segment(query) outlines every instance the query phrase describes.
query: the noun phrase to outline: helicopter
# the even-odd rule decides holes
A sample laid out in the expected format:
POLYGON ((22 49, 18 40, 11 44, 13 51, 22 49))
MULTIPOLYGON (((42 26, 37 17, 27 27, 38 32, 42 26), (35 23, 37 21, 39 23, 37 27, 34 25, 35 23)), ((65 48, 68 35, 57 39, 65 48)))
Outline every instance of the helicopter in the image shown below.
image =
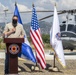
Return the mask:
MULTIPOLYGON (((67 13, 66 17, 66 21, 63 21, 60 25, 61 38, 63 46, 64 51, 66 49, 73 51, 75 48, 76 50, 76 13, 75 15, 76 9, 72 9, 74 10, 68 10, 58 11, 59 13, 58 12, 59 16, 61 14, 67 13)), ((48 16, 47 16, 43 18, 39 19, 39 21, 52 17, 54 15, 50 15, 48 16)))
POLYGON ((61 37, 63 45, 64 50, 65 49, 70 49, 72 52, 75 48, 76 50, 76 22, 75 24, 76 19, 76 15, 73 15, 69 14, 70 18, 67 19, 67 21, 65 21, 60 25, 61 37), (72 17, 71 18, 71 16, 72 16, 72 17))

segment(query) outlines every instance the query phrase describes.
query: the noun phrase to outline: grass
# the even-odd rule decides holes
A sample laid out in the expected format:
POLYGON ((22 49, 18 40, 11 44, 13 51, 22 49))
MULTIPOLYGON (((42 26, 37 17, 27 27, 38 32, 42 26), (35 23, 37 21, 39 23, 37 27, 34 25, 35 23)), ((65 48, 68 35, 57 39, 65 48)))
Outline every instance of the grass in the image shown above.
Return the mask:
POLYGON ((3 38, 0 38, 0 50, 4 50, 6 47, 5 43, 3 43, 3 38))
MULTIPOLYGON (((49 49, 50 51, 51 47, 50 44, 44 44, 44 50, 48 50, 49 49)), ((7 48, 6 47, 5 43, 1 42, 0 45, 0 50, 7 48)), ((32 49, 35 50, 34 46, 33 45, 32 43, 31 45, 32 49)))
MULTIPOLYGON (((3 50, 7 47, 6 46, 4 42, 3 44, 3 38, 0 38, 0 50, 4 49, 3 50)), ((49 49, 50 51, 51 47, 49 43, 44 43, 44 50, 48 50, 49 49)), ((30 41, 30 44, 33 50, 35 50, 35 49, 32 43, 30 41)))

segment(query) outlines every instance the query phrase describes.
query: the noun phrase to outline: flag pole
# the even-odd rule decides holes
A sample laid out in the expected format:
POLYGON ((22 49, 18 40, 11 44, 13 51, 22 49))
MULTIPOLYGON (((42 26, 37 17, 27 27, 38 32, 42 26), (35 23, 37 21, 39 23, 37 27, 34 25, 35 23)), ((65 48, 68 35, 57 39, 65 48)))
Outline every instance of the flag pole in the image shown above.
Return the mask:
POLYGON ((56 66, 56 59, 55 61, 56 57, 55 52, 54 53, 54 57, 53 66, 52 71, 57 72, 59 72, 59 68, 57 67, 56 66))
POLYGON ((55 53, 54 56, 54 61, 53 68, 55 68, 55 53))
POLYGON ((15 5, 16 7, 17 3, 15 0, 15 5))
POLYGON ((34 7, 34 3, 32 3, 32 7, 34 7))
POLYGON ((54 53, 54 58, 53 62, 54 60, 53 67, 53 71, 59 71, 59 70, 55 65, 55 58, 59 61, 61 65, 65 68, 66 64, 65 62, 63 50, 61 38, 59 37, 61 37, 60 34, 60 29, 58 16, 56 8, 56 4, 55 3, 54 10, 54 14, 53 23, 52 27, 50 31, 50 42, 52 46, 52 47, 54 50, 53 49, 54 53))
MULTIPOLYGON (((36 60, 36 63, 34 67, 32 65, 32 70, 39 71, 40 69, 39 65, 38 64, 36 60)), ((32 3, 32 7, 34 8, 34 3, 32 3)), ((35 50, 35 55, 37 55, 36 51, 35 50)))
MULTIPOLYGON (((56 55, 54 51, 54 58, 53 65, 53 69, 51 69, 55 72, 59 71, 59 70, 56 66, 56 62, 55 58, 57 57, 55 57, 56 55)), ((56 8, 56 4, 55 2, 55 6, 56 8)))
MULTIPOLYGON (((34 7, 34 3, 32 3, 32 7, 34 7)), ((37 55, 36 51, 35 50, 35 55, 37 55)), ((37 67, 37 63, 36 61, 36 65, 37 67)))

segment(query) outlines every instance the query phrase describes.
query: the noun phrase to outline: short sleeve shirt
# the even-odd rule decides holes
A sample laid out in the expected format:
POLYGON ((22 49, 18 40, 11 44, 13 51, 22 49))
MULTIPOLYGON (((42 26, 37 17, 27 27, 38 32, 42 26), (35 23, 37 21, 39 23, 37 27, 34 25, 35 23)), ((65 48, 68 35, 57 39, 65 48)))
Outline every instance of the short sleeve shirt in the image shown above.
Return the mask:
MULTIPOLYGON (((9 38, 19 38, 21 34, 22 35, 25 35, 25 32, 22 25, 18 23, 16 27, 16 29, 15 33, 12 33, 12 34, 7 37, 9 38)), ((3 33, 10 31, 13 27, 12 23, 8 23, 8 25, 7 23, 4 29, 4 32, 3 33)))

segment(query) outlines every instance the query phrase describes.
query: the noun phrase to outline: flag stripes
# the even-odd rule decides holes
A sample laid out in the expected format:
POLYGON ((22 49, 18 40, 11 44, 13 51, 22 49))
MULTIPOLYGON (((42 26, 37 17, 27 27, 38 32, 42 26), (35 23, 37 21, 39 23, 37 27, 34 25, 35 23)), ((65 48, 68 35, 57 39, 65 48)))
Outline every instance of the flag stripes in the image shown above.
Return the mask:
MULTIPOLYGON (((43 69, 42 65, 43 65, 47 64, 46 63, 44 59, 45 59, 44 51, 41 43, 43 42, 40 42, 40 38, 39 40, 38 38, 34 32, 33 33, 31 29, 30 32, 31 38, 36 50, 37 55, 36 58, 37 60, 40 64, 43 69), (35 38, 35 36, 36 36, 36 37, 35 38), (44 63, 43 64, 43 62, 44 62, 44 63)), ((35 32, 37 33, 36 30, 35 32)), ((44 67, 45 67, 46 66, 44 66, 44 67)))
POLYGON ((41 45, 40 41, 37 40, 38 39, 38 37, 35 37, 36 35, 34 33, 32 33, 32 31, 30 31, 31 32, 31 39, 32 39, 33 43, 35 46, 36 49, 39 51, 39 53, 41 53, 42 57, 44 58, 44 55, 43 54, 45 53, 43 52, 43 47, 40 46, 43 46, 41 45), (34 35, 33 35, 34 34, 34 35), (35 36, 34 35, 35 35, 35 36), (37 42, 37 43, 36 42, 37 42), (39 50, 38 49, 39 49, 39 50))
POLYGON ((38 33, 35 31, 36 35, 34 34, 34 32, 30 31, 32 35, 31 35, 31 38, 33 36, 33 40, 32 41, 35 41, 35 39, 41 50, 42 50, 42 53, 44 54, 43 46, 42 45, 43 44, 42 41, 41 42, 39 38, 40 36, 38 37, 38 34, 39 32, 38 33), (35 37, 37 35, 37 37, 35 37), (33 34, 34 34, 34 35, 33 34), (34 36, 35 35, 35 36, 34 36), (39 39, 39 40, 38 39, 39 39))

